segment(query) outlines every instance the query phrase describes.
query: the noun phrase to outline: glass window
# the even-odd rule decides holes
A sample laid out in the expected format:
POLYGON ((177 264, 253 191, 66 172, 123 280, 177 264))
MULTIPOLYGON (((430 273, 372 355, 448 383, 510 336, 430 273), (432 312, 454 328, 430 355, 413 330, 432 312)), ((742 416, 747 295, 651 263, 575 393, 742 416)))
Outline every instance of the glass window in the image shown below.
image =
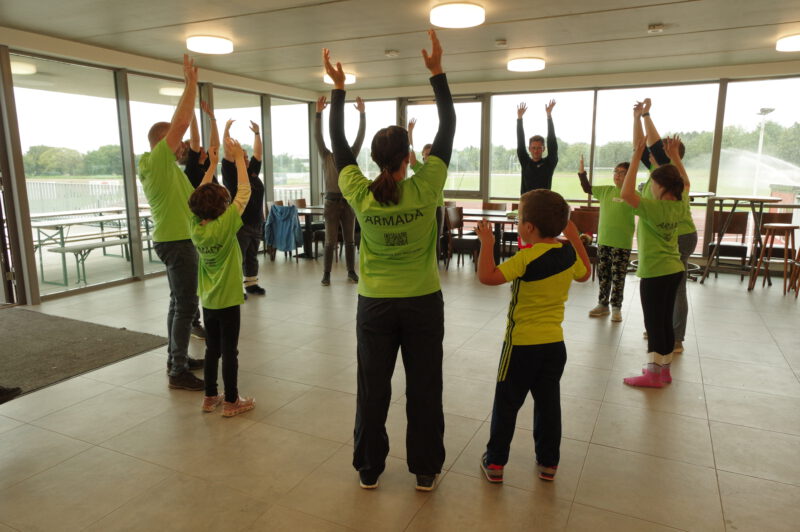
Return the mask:
MULTIPOLYGON (((181 97, 185 83, 176 81, 130 74, 128 80, 131 116, 132 138, 137 168, 139 159, 143 153, 150 151, 149 141, 147 136, 150 128, 155 123, 160 121, 169 122, 181 97)), ((152 236, 152 221, 145 216, 142 221, 145 225, 142 236, 144 269, 146 273, 163 270, 164 266, 158 258, 153 248, 152 236)), ((147 200, 142 189, 141 182, 137 181, 139 205, 145 208, 147 200)), ((196 119, 200 120, 199 106, 195 109, 196 119)), ((187 131, 184 138, 188 140, 190 131, 187 131)), ((148 212, 143 210, 143 215, 148 212)))
POLYGON ((261 132, 262 127, 260 96, 255 94, 215 88, 213 92, 215 113, 219 130, 221 143, 226 121, 230 119, 234 120, 230 130, 231 137, 239 141, 249 157, 254 155, 253 151, 255 139, 252 131, 250 121, 255 122, 261 132))
POLYGON ((581 153, 588 159, 591 139, 593 96, 593 91, 501 95, 491 97, 491 130, 492 148, 490 168, 490 197, 495 198, 517 199, 520 195, 521 168, 517 155, 517 106, 524 101, 528 108, 523 119, 526 152, 529 138, 535 135, 547 136, 547 124, 545 107, 551 99, 556 99, 556 105, 552 112, 555 133, 558 140, 558 163, 553 178, 552 189, 570 200, 585 197, 576 174, 581 153))
POLYGON ((269 140, 272 142, 274 175, 274 199, 286 201, 293 199, 305 198, 309 204, 313 203, 310 191, 309 147, 308 104, 300 102, 272 98, 271 107, 272 133, 269 140))
MULTIPOLYGON (((363 173, 370 178, 376 177, 380 171, 377 166, 372 160, 370 147, 374 136, 380 129, 396 124, 397 116, 397 105, 395 100, 386 100, 384 101, 365 101, 366 128, 362 148, 357 158, 359 166, 363 173)), ((358 112, 350 101, 345 106, 345 135, 352 146, 354 142, 358 131, 359 119, 358 112)), ((330 150, 329 123, 329 107, 323 111, 322 120, 322 132, 326 145, 330 150)))
POLYGON ((88 284, 98 284, 131 276, 132 270, 128 258, 125 195, 122 176, 122 162, 113 75, 111 71, 12 54, 12 71, 34 241, 41 294, 49 294, 88 284))
MULTIPOLYGON (((448 197, 458 192, 477 192, 480 188, 479 173, 480 169, 481 121, 482 102, 455 102, 457 124, 451 160, 448 169, 448 175, 445 185, 445 191, 451 192, 448 197)), ((410 104, 407 108, 407 116, 409 120, 415 117, 417 121, 414 131, 414 141, 416 154, 420 161, 422 157, 421 153, 424 145, 432 142, 438 129, 438 115, 435 104, 410 104)))

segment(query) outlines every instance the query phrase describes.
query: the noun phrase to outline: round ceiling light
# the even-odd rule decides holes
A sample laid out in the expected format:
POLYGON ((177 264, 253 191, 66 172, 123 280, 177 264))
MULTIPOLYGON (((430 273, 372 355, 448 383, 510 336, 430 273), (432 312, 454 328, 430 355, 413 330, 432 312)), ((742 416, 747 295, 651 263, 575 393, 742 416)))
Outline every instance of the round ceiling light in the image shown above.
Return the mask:
POLYGON ((445 28, 466 28, 478 26, 485 21, 485 11, 483 7, 477 4, 462 2, 456 2, 437 5, 430 10, 430 21, 432 25, 445 28))
MULTIPOLYGON (((349 85, 356 82, 356 75, 351 73, 345 73, 345 85, 349 85)), ((323 81, 327 84, 333 85, 334 83, 332 79, 326 72, 323 76, 323 81)))
POLYGON ((545 68, 545 60, 540 58, 518 58, 507 61, 507 70, 514 72, 529 72, 540 71, 545 68))
POLYGON ((233 42, 229 39, 221 37, 209 36, 191 36, 186 39, 186 45, 189 50, 194 52, 206 54, 228 54, 233 52, 233 42))
POLYGON ((776 50, 782 52, 795 52, 800 51, 800 34, 779 38, 776 44, 776 50))
POLYGON ((37 73, 37 68, 35 64, 25 62, 17 61, 10 61, 11 70, 12 74, 17 75, 32 75, 37 73))
POLYGON ((158 91, 160 95, 169 96, 174 96, 179 97, 183 95, 184 89, 183 87, 175 87, 169 86, 171 87, 161 87, 158 91))

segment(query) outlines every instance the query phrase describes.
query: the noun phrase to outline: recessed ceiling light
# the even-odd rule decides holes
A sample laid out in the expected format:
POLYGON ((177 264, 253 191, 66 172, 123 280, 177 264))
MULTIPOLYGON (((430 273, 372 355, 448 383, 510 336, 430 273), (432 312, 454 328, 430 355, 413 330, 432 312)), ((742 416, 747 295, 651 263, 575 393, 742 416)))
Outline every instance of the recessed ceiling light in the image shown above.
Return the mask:
POLYGON ((776 50, 782 52, 793 52, 800 51, 800 34, 780 38, 776 43, 776 50))
POLYGON ((478 26, 485 21, 485 11, 483 7, 477 4, 462 2, 456 2, 437 5, 430 10, 430 22, 435 26, 446 28, 466 28, 478 26))
POLYGON ((545 60, 540 58, 518 58, 509 60, 507 64, 507 70, 514 72, 530 72, 543 70, 545 67, 545 60))
POLYGON ((191 36, 186 39, 187 48, 191 51, 206 54, 228 54, 233 52, 233 42, 229 39, 221 37, 209 36, 191 36))
MULTIPOLYGON (((345 73, 345 85, 352 84, 356 82, 356 75, 351 73, 345 73)), ((323 81, 327 84, 333 85, 334 83, 326 72, 323 76, 323 81)))
POLYGON ((179 97, 183 95, 184 88, 180 87, 161 87, 158 91, 160 95, 169 96, 175 96, 179 97))
POLYGON ((31 75, 37 73, 37 68, 35 64, 25 62, 17 61, 10 61, 11 69, 12 74, 19 75, 31 75))

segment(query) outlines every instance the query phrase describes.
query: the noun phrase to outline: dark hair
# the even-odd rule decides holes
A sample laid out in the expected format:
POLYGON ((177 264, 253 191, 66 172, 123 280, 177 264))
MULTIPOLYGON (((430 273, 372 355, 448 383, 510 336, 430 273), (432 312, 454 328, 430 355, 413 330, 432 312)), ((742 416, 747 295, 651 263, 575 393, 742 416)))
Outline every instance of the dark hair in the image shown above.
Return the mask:
POLYGON ((428 149, 429 153, 432 148, 432 144, 430 143, 427 144, 425 144, 422 149, 422 153, 424 153, 426 149, 427 151, 428 149))
POLYGON ((380 175, 369 185, 375 199, 382 204, 399 204, 399 188, 392 174, 400 168, 404 159, 409 155, 409 144, 407 131, 399 126, 389 126, 378 131, 373 138, 371 146, 371 157, 381 170, 380 175))
POLYGON ((665 192, 670 193, 678 200, 682 200, 682 195, 684 188, 684 182, 676 166, 670 164, 666 164, 655 169, 651 174, 652 180, 657 183, 663 188, 665 192))
POLYGON ((519 205, 520 223, 530 222, 539 230, 539 234, 544 238, 552 238, 557 236, 561 233, 568 223, 570 210, 569 206, 560 194, 546 189, 536 189, 525 193, 521 196, 519 205))
POLYGON ((225 187, 215 183, 207 183, 198 187, 191 195, 188 202, 191 212, 203 220, 214 220, 223 214, 227 208, 230 201, 230 195, 228 191, 225 187))
POLYGON ((543 145, 545 142, 545 140, 543 136, 539 135, 535 135, 529 138, 529 145, 533 142, 541 142, 543 145))
POLYGON ((156 144, 165 137, 169 129, 171 124, 168 122, 158 122, 152 125, 148 133, 148 138, 151 148, 155 147, 156 144))
POLYGON ((626 172, 630 167, 630 163, 626 161, 624 162, 618 163, 614 168, 622 167, 625 168, 626 172))

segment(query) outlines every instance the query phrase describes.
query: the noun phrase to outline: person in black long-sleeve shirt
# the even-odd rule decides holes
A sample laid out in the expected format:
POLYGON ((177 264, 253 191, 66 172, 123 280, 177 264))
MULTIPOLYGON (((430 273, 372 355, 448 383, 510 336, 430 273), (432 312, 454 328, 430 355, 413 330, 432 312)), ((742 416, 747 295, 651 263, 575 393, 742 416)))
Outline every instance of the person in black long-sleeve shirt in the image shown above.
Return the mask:
MULTIPOLYGON (((249 178, 251 192, 249 200, 241 216, 243 225, 237 233, 237 238, 242 252, 242 267, 244 278, 244 287, 246 294, 259 295, 266 295, 265 289, 258 285, 258 269, 259 265, 257 256, 260 243, 263 237, 264 211, 264 198, 265 190, 264 185, 259 176, 261 168, 262 148, 259 125, 251 121, 250 128, 254 135, 253 153, 247 164, 247 171, 249 178)), ((232 197, 236 197, 237 187, 237 170, 234 160, 226 150, 222 165, 222 171, 223 183, 232 197)), ((224 132, 224 139, 229 138, 229 130, 234 120, 228 120, 224 132)))
POLYGON ((551 115, 552 110, 555 105, 555 100, 551 100, 546 106, 548 129, 546 145, 547 145, 547 156, 543 156, 545 145, 545 139, 538 135, 531 137, 528 144, 529 156, 525 146, 525 137, 523 125, 523 116, 527 109, 527 105, 523 102, 517 108, 517 153, 521 168, 521 194, 539 188, 551 189, 553 175, 558 161, 558 147, 551 115))
POLYGON ((439 127, 428 160, 414 176, 405 179, 409 158, 408 132, 401 126, 390 126, 377 132, 371 143, 371 156, 382 172, 373 182, 362 174, 344 134, 344 74, 340 63, 333 67, 328 49, 323 51, 325 69, 336 85, 331 95, 330 135, 341 191, 354 210, 361 227, 360 273, 356 331, 357 335, 357 407, 355 424, 353 465, 359 472, 361 488, 375 488, 384 469, 389 445, 385 422, 391 398, 391 376, 400 347, 406 372, 407 456, 409 471, 416 475, 418 491, 434 490, 445 457, 442 400, 442 343, 444 331, 444 306, 440 287, 436 255, 436 207, 447 176, 456 124, 455 110, 441 62, 442 50, 435 33, 431 29, 432 53, 422 50, 426 66, 430 71, 439 117, 439 127))

